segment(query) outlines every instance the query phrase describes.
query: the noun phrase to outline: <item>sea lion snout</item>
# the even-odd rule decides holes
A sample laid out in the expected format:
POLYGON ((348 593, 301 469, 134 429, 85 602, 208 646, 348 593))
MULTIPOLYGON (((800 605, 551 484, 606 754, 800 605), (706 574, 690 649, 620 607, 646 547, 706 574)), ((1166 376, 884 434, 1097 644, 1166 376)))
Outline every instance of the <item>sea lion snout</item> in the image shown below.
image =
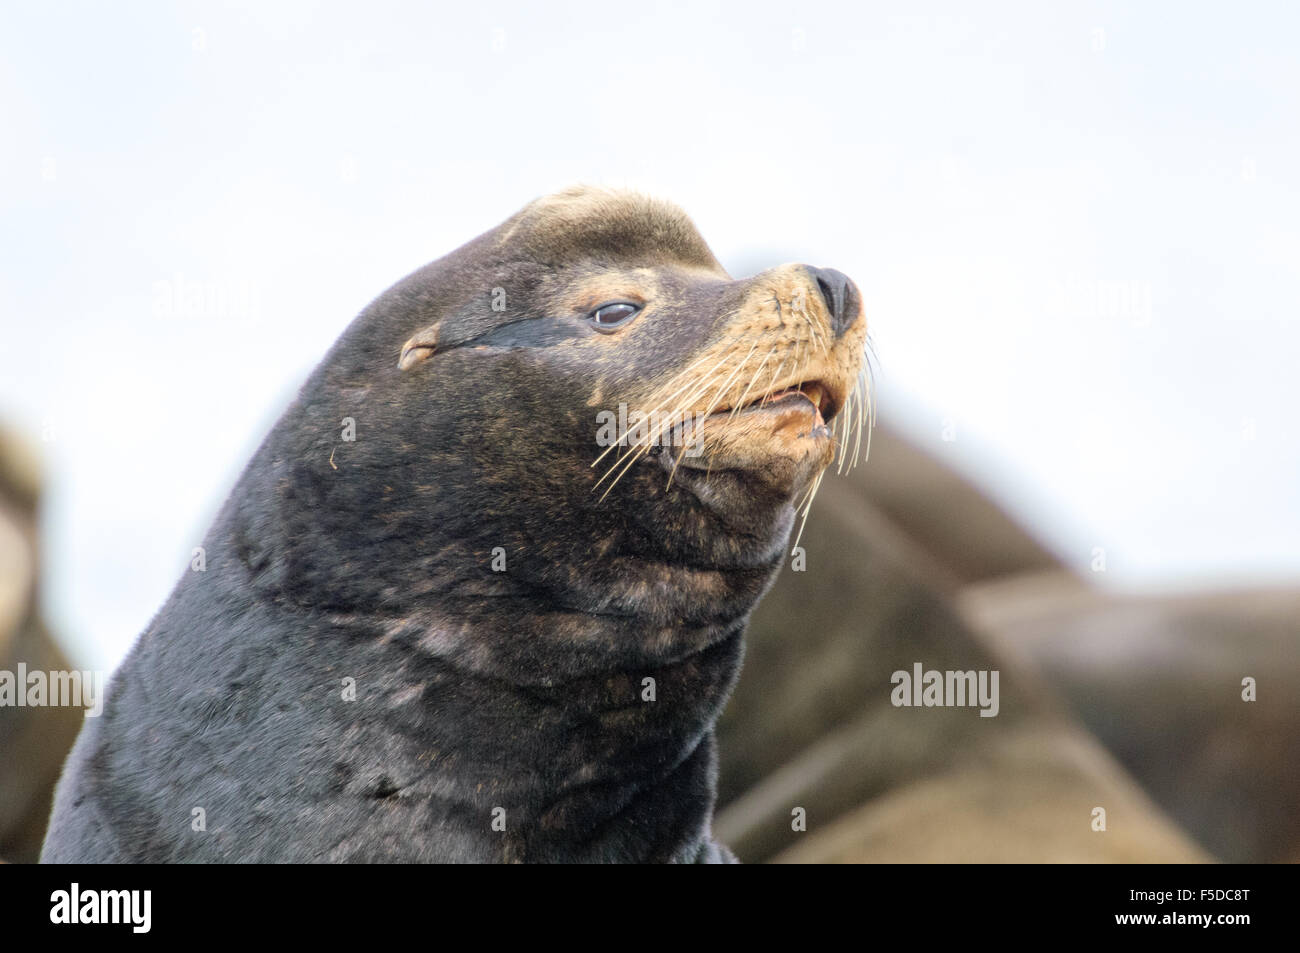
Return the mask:
POLYGON ((807 270, 817 286, 826 305, 830 318, 831 329, 836 339, 842 337, 846 330, 862 317, 862 302, 860 294, 854 282, 845 274, 835 269, 807 266, 807 270))

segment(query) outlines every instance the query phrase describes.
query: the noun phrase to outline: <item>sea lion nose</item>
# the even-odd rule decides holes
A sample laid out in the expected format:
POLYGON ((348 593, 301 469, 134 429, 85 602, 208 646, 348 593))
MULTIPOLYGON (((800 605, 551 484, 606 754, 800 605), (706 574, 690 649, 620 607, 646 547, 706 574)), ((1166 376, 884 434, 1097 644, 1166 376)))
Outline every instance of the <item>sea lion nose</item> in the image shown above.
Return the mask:
POLYGON ((835 337, 840 337, 856 320, 861 312, 861 299, 857 288, 848 276, 834 269, 806 266, 809 273, 815 282, 826 304, 831 320, 831 327, 835 337))

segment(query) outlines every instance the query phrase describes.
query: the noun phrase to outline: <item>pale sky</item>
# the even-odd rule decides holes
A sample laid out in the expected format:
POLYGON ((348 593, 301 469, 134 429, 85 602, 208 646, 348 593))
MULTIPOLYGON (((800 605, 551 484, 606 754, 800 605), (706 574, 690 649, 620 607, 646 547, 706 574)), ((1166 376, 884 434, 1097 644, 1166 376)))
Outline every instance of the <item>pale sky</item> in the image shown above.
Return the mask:
POLYGON ((398 278, 492 226, 538 195, 577 181, 635 186, 682 204, 733 275, 793 260, 842 269, 862 288, 881 376, 882 414, 981 482, 1068 560, 1086 569, 1094 545, 1107 548, 1107 586, 1178 588, 1300 578, 1300 129, 1295 5, 1039 4, 690 3, 681 7, 492 3, 446 4, 9 4, 0 14, 0 229, 5 251, 0 277, 0 414, 41 442, 51 478, 45 513, 45 608, 80 663, 113 666, 166 598, 238 472, 301 380, 356 312, 398 278))

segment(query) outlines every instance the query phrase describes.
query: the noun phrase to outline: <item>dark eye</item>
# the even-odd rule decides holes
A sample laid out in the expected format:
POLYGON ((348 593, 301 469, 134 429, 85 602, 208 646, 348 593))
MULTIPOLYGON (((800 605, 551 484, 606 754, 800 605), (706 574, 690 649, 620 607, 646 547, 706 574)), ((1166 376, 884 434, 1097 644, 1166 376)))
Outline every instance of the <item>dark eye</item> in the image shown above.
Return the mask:
POLYGON ((622 326, 634 318, 641 310, 639 306, 624 302, 617 302, 603 305, 590 314, 590 319, 597 329, 604 331, 612 330, 622 326))

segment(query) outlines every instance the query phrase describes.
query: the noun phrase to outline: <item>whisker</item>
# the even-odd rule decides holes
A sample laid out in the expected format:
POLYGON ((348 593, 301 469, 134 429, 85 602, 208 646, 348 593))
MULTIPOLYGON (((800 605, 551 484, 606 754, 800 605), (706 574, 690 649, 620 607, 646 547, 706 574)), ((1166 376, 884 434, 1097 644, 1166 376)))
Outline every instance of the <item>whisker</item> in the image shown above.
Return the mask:
MULTIPOLYGON (((735 376, 742 370, 759 344, 756 340, 750 350, 723 384, 718 389, 713 400, 700 416, 707 417, 721 401, 735 376)), ((678 455, 669 474, 668 485, 671 485, 672 481, 684 455, 678 455)), ((738 408, 741 402, 736 402, 738 408)), ((733 408, 733 418, 735 413, 735 408, 733 408)))
MULTIPOLYGON (((657 438, 669 427, 665 422, 660 428, 659 433, 653 436, 647 436, 645 443, 635 445, 615 461, 593 487, 593 491, 622 465, 621 469, 602 495, 599 502, 603 502, 613 487, 631 467, 653 447, 657 438)), ((669 420, 683 412, 681 408, 706 393, 712 384, 714 378, 709 378, 697 386, 669 417, 669 420)))
MULTIPOLYGON (((651 394, 650 401, 659 400, 659 407, 655 408, 656 412, 665 403, 682 390, 693 385, 697 382, 689 381, 667 397, 663 398, 656 397, 658 393, 672 386, 679 379, 709 358, 708 353, 699 358, 686 368, 676 374, 657 391, 651 394)), ((621 441, 612 444, 592 462, 591 467, 595 467, 612 449, 621 445, 621 441)), ((723 338, 724 343, 727 338, 723 338)))
POLYGON ((744 405, 745 399, 756 382, 762 369, 775 351, 774 347, 769 349, 763 360, 756 369, 746 389, 742 394, 732 411, 731 417, 734 419, 744 405))
POLYGON ((792 555, 794 549, 797 549, 817 492, 825 475, 825 469, 817 475, 809 491, 807 502, 803 507, 803 511, 799 529, 792 546, 792 555))
POLYGON ((845 419, 843 436, 844 440, 837 462, 837 475, 843 475, 849 440, 851 434, 854 405, 857 390, 855 386, 848 394, 840 416, 845 419))
MULTIPOLYGON (((653 420, 653 415, 659 413, 669 400, 677 394, 689 387, 693 387, 690 396, 687 400, 692 402, 696 396, 702 393, 713 380, 712 376, 717 370, 728 358, 725 356, 718 361, 705 378, 702 385, 699 381, 689 382, 667 397, 660 399, 660 403, 650 412, 650 419, 653 420)), ((593 487, 593 490, 616 468, 622 463, 629 453, 634 452, 630 449, 615 461, 605 475, 601 477, 593 487)), ((592 466, 605 456, 613 446, 622 446, 621 442, 613 445, 598 457, 592 466)))

